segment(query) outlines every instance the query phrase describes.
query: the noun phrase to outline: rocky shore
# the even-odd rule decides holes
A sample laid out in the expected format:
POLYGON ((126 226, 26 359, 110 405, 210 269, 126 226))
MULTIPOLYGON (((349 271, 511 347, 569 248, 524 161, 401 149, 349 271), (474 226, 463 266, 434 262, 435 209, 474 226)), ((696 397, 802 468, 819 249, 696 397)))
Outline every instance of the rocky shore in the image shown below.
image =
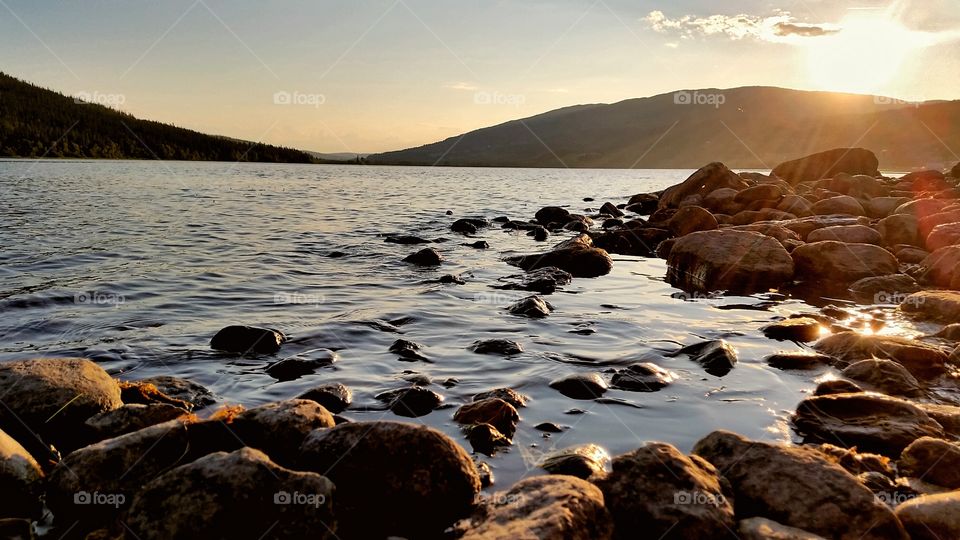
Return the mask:
MULTIPOLYGON (((548 320, 555 307, 545 298, 576 279, 602 277, 613 268, 612 254, 666 258, 668 280, 692 300, 721 293, 843 297, 849 304, 770 321, 761 331, 769 339, 809 344, 807 352, 774 354, 763 360, 775 369, 831 368, 837 376, 825 378, 793 410, 794 445, 752 440, 728 431, 705 433, 688 454, 666 443, 652 442, 609 460, 600 441, 544 455, 531 475, 511 486, 498 486, 485 458, 511 449, 518 429, 558 432, 556 424, 527 425, 522 413, 530 398, 512 388, 492 388, 454 406, 443 406, 441 396, 417 384, 375 396, 384 409, 408 418, 441 413, 463 429, 460 441, 420 424, 387 421, 355 422, 343 416, 354 405, 350 387, 329 383, 282 401, 251 408, 221 405, 207 388, 174 376, 122 382, 86 358, 29 358, 0 365, 0 537, 121 539, 186 538, 523 538, 960 539, 960 164, 947 174, 926 170, 894 179, 880 175, 876 156, 864 149, 840 149, 782 164, 770 174, 735 173, 719 162, 707 165, 683 182, 658 193, 644 193, 579 214, 562 207, 543 207, 530 220, 451 218, 451 232, 469 238, 484 227, 526 232, 537 243, 561 234, 567 239, 540 253, 508 257, 505 262, 525 272, 493 286, 532 294, 505 308, 514 316, 548 320), (895 304, 904 315, 937 327, 937 331, 917 339, 882 332, 883 320, 851 317, 851 308, 895 304)), ((580 373, 552 381, 550 388, 572 400, 601 400, 609 388, 652 393, 671 386, 676 375, 653 363, 637 363, 602 373, 580 373)), ((210 348, 232 355, 269 357, 282 349, 287 337, 279 330, 236 325, 211 336, 210 348)), ((718 339, 687 345, 669 353, 718 378, 738 368, 739 352, 718 339)), ((336 351, 306 359, 290 358, 269 364, 270 375, 282 381, 338 360, 336 351)), ((508 356, 523 350, 519 343, 497 339, 474 342, 473 354, 508 356)), ((398 338, 389 351, 405 361, 429 361, 423 345, 398 338)), ((405 263, 443 268, 444 253, 413 247, 405 263)), ((412 247, 427 242, 411 235, 385 239, 412 247)), ((444 275, 439 281, 456 286, 461 276, 444 275)), ((485 250, 485 241, 464 244, 485 250)))

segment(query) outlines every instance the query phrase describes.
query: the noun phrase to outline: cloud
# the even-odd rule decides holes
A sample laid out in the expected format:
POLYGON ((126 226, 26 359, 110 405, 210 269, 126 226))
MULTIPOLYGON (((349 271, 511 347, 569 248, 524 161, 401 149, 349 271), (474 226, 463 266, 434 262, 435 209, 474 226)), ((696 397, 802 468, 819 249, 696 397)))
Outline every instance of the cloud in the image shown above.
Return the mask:
POLYGON ((714 15, 703 17, 688 15, 671 19, 660 10, 652 12, 644 19, 655 32, 669 34, 676 34, 685 39, 707 36, 724 36, 732 40, 753 39, 774 42, 784 42, 794 38, 810 38, 830 35, 841 30, 833 25, 815 25, 797 22, 788 11, 777 11, 775 15, 764 17, 742 14, 732 16, 724 15, 714 15))
POLYGON ((472 84, 465 82, 457 82, 455 83, 449 83, 444 85, 443 88, 448 89, 466 91, 474 91, 478 90, 478 87, 472 84))

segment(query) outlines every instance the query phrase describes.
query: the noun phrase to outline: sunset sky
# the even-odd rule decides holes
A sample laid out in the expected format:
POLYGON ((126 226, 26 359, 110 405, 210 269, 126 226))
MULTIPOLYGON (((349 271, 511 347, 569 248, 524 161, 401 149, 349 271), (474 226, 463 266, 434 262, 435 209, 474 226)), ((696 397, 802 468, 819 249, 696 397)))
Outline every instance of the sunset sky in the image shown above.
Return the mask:
POLYGON ((763 85, 882 94, 908 100, 960 99, 960 11, 957 0, 852 1, 844 0, 727 1, 687 0, 660 2, 629 0, 169 0, 106 0, 74 1, 0 0, 0 71, 69 94, 112 104, 134 115, 212 133, 325 152, 374 152, 426 144, 466 131, 575 104, 619 101, 682 89, 763 85))

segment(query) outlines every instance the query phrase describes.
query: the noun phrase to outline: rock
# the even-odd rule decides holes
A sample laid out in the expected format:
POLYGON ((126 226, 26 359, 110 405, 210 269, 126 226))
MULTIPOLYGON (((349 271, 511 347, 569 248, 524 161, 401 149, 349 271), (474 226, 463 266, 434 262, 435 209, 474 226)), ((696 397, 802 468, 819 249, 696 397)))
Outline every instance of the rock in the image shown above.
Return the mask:
POLYGON ((806 239, 810 243, 831 240, 847 243, 858 243, 880 245, 883 241, 880 233, 869 227, 862 225, 851 225, 847 226, 834 226, 822 228, 811 232, 806 239))
POLYGON ((44 491, 44 475, 40 466, 34 458, 24 447, 5 432, 0 431, 0 498, 4 503, 0 513, 3 517, 32 518, 40 517, 42 506, 41 497, 44 491))
POLYGON ((864 278, 853 283, 849 289, 856 298, 874 304, 892 304, 899 303, 899 300, 910 294, 920 290, 920 286, 913 277, 904 274, 893 274, 889 275, 864 278))
POLYGON ((901 264, 907 264, 918 265, 924 261, 930 254, 924 250, 910 246, 901 246, 897 249, 894 252, 901 264))
POLYGON ((758 232, 766 236, 773 237, 782 244, 789 240, 800 241, 799 235, 795 232, 782 226, 776 222, 760 222, 753 224, 729 227, 728 230, 749 231, 758 232))
POLYGON ((670 220, 667 226, 670 232, 675 236, 682 237, 694 232, 713 230, 718 229, 718 224, 716 218, 707 210, 698 206, 686 206, 679 209, 670 220))
POLYGON ((334 486, 329 480, 316 473, 292 471, 274 464, 266 454, 250 448, 244 448, 231 453, 217 452, 176 468, 145 485, 134 500, 124 523, 133 536, 144 540, 178 538, 237 538, 255 536, 261 538, 336 538, 336 523, 332 513, 334 486))
POLYGON ((533 428, 547 433, 560 433, 564 431, 560 426, 554 423, 550 422, 544 422, 537 425, 533 428))
POLYGON ((339 524, 338 533, 342 538, 382 538, 386 536, 435 537, 457 520, 469 514, 480 488, 480 478, 468 454, 450 438, 438 431, 428 427, 396 422, 365 422, 339 425, 330 429, 319 429, 309 435, 301 448, 300 465, 303 469, 322 473, 336 484, 335 511, 339 524))
POLYGON ((571 283, 573 277, 570 273, 555 267, 545 267, 529 272, 523 276, 510 276, 506 279, 520 279, 520 283, 509 283, 505 285, 501 285, 494 287, 500 289, 521 290, 525 290, 537 292, 545 295, 554 293, 558 288, 571 283))
POLYGON ((529 296, 518 301, 510 305, 507 309, 511 314, 533 318, 543 318, 548 316, 554 309, 552 305, 548 303, 540 296, 529 296))
POLYGON ((774 184, 760 184, 740 191, 733 200, 742 204, 747 204, 759 201, 778 201, 784 196, 784 192, 782 188, 774 184))
POLYGON ((275 461, 285 466, 292 466, 301 444, 307 435, 315 429, 333 427, 335 422, 330 412, 318 403, 307 399, 291 399, 283 401, 271 403, 244 411, 237 415, 232 423, 232 429, 245 445, 264 451, 275 461))
POLYGON ((509 447, 512 443, 511 439, 503 434, 495 427, 486 423, 481 423, 477 424, 466 424, 465 430, 473 451, 488 456, 494 456, 498 450, 505 447, 509 447))
POLYGON ((388 351, 398 355, 401 360, 414 361, 429 361, 421 352, 422 348, 420 344, 410 341, 402 339, 398 339, 389 347, 388 351))
POLYGON ((850 283, 865 278, 893 274, 898 271, 898 262, 892 254, 879 246, 868 244, 852 244, 833 241, 822 241, 798 247, 791 253, 797 277, 807 282, 850 283))
POLYGON ((780 352, 768 356, 763 360, 769 365, 777 369, 796 370, 802 370, 815 369, 827 365, 831 365, 835 360, 831 357, 823 354, 803 352, 780 352))
POLYGON ((442 264, 443 258, 437 251, 432 248, 426 248, 404 258, 403 261, 409 263, 419 266, 438 266, 442 264))
POLYGON ((813 215, 812 208, 812 203, 805 198, 799 195, 786 195, 779 203, 776 207, 777 210, 792 214, 798 217, 804 217, 813 215))
POLYGON ((955 208, 951 206, 943 212, 927 216, 923 216, 918 219, 918 227, 922 238, 928 238, 932 231, 938 227, 943 225, 960 222, 960 208, 955 208))
POLYGON ((831 178, 822 179, 813 184, 813 189, 816 190, 822 189, 831 192, 835 192, 853 197, 860 200, 867 200, 889 195, 890 189, 876 180, 875 175, 852 175, 844 173, 840 173, 831 178))
POLYGON ((805 442, 824 442, 846 447, 856 446, 859 450, 897 457, 905 447, 918 438, 924 436, 943 437, 943 427, 917 406, 902 399, 870 393, 856 393, 810 397, 801 402, 792 418, 795 427, 805 438, 805 442))
MULTIPOLYGON (((155 376, 135 381, 136 383, 153 385, 160 392, 167 396, 193 405, 192 410, 197 410, 216 403, 216 399, 211 391, 202 385, 182 378, 171 376, 155 376)), ((124 395, 123 399, 124 403, 129 403, 124 395)))
POLYGON ((267 374, 279 381, 291 381, 314 373, 319 369, 333 364, 339 360, 339 355, 335 352, 328 349, 316 349, 282 359, 269 365, 265 370, 267 374))
POLYGON ((568 272, 575 277, 597 277, 608 274, 612 268, 612 260, 605 250, 592 247, 593 243, 589 236, 581 235, 572 241, 565 242, 552 251, 543 254, 513 257, 507 259, 508 263, 529 271, 547 267, 556 267, 568 272))
POLYGON ((606 230, 607 229, 611 229, 623 226, 625 222, 620 218, 611 218, 605 220, 602 224, 602 228, 606 230))
POLYGON ((714 376, 723 377, 731 371, 737 362, 738 358, 736 350, 724 340, 715 340, 686 346, 675 352, 666 356, 687 355, 694 361, 703 366, 706 372, 714 376))
POLYGON ((659 202, 659 195, 646 193, 644 194, 638 194, 631 197, 628 202, 626 209, 628 211, 642 215, 647 215, 651 214, 657 210, 659 202))
POLYGON ((817 340, 821 334, 821 326, 819 321, 815 319, 803 317, 782 320, 766 326, 761 329, 766 337, 777 340, 784 340, 804 342, 809 342, 817 340))
POLYGON ((612 536, 612 527, 609 515, 604 506, 603 495, 597 487, 586 481, 566 476, 542 476, 521 480, 508 491, 494 494, 488 507, 477 516, 459 526, 463 533, 460 540, 493 540, 509 538, 522 539, 609 540, 612 536))
POLYGON ((890 246, 902 244, 917 246, 921 245, 918 220, 915 216, 908 214, 895 214, 880 220, 876 226, 876 229, 881 236, 885 245, 890 246))
POLYGON ((647 392, 657 391, 667 386, 676 380, 676 375, 651 363, 636 363, 614 373, 611 382, 613 387, 621 390, 647 392))
POLYGON ((901 475, 915 477, 951 489, 960 489, 960 446, 945 440, 928 437, 923 437, 914 441, 903 451, 898 462, 898 470, 901 475))
POLYGON ((560 223, 564 224, 570 221, 571 215, 569 211, 563 208, 554 206, 549 206, 541 209, 536 212, 535 217, 536 221, 545 226, 549 225, 552 223, 560 223))
POLYGON ((817 396, 850 393, 864 392, 862 388, 852 382, 840 379, 836 379, 832 380, 827 380, 818 384, 813 395, 817 396))
POLYGON ((960 179, 960 163, 959 163, 953 167, 950 172, 950 176, 954 178, 955 179, 960 179))
MULTIPOLYGON (((29 519, 11 518, 0 518, 0 537, 10 540, 35 540, 33 525, 29 519)), ((88 535, 86 539, 93 540, 99 540, 88 535)))
POLYGON ((318 403, 331 413, 338 414, 347 409, 352 403, 353 395, 351 390, 345 385, 338 383, 319 386, 311 389, 298 396, 297 399, 310 400, 318 403))
POLYGON ((465 245, 472 248, 477 249, 487 249, 491 246, 485 241, 480 240, 482 241, 478 241, 468 244, 463 244, 465 245))
POLYGON ((896 514, 912 540, 942 540, 960 538, 960 493, 956 492, 922 496, 909 500, 896 508, 896 514))
POLYGON ((779 223, 779 225, 793 231, 798 235, 800 239, 805 240, 812 231, 826 227, 848 225, 855 225, 860 224, 859 218, 853 216, 833 215, 828 216, 813 216, 802 218, 793 219, 779 223))
POLYGON ((461 406, 454 415, 454 420, 460 424, 489 424, 508 438, 512 438, 515 433, 517 424, 519 420, 519 413, 513 405, 499 398, 488 398, 479 401, 475 401, 461 406))
POLYGON ((856 449, 848 449, 829 444, 821 444, 817 449, 826 456, 828 460, 839 465, 852 474, 857 475, 868 472, 878 473, 889 479, 896 478, 896 473, 891 465, 891 460, 887 457, 876 454, 858 452, 856 449))
POLYGON ((610 459, 609 454, 601 447, 595 444, 586 444, 557 450, 548 454, 538 463, 539 467, 552 474, 573 476, 583 479, 599 478, 604 475, 605 468, 610 459))
POLYGON ((431 241, 418 236, 410 235, 387 235, 384 240, 387 243, 393 243, 403 245, 416 245, 420 244, 431 243, 431 241))
POLYGON ((87 359, 38 358, 29 360, 0 363, 0 393, 3 405, 0 409, 0 429, 24 445, 31 454, 43 461, 50 452, 45 444, 53 444, 62 452, 73 450, 85 442, 84 423, 90 416, 122 407, 119 384, 99 366, 87 359))
POLYGON ((498 388, 493 390, 479 393, 473 396, 472 400, 476 402, 492 398, 499 398, 517 408, 525 407, 530 398, 526 395, 522 394, 511 388, 498 388))
POLYGON ((186 416, 188 412, 181 408, 166 403, 138 404, 124 404, 119 408, 94 415, 86 420, 85 424, 90 434, 90 443, 119 436, 151 426, 186 416))
POLYGON ((440 277, 436 282, 443 284, 449 284, 462 285, 466 283, 466 281, 458 275, 452 274, 447 274, 440 277))
POLYGON ((458 233, 467 235, 476 233, 479 229, 472 219, 464 219, 462 218, 455 221, 451 224, 451 231, 458 233))
POLYGON ((783 163, 773 169, 773 174, 788 181, 792 186, 799 183, 834 177, 840 173, 847 173, 853 175, 863 174, 874 177, 879 176, 879 161, 874 153, 862 148, 838 148, 783 163))
POLYGON ((866 213, 863 207, 856 198, 844 195, 840 195, 819 201, 812 206, 811 211, 816 215, 835 215, 839 214, 857 216, 862 216, 866 213))
POLYGON ((519 354, 523 352, 523 347, 517 342, 505 339, 488 339, 475 341, 470 347, 473 352, 480 354, 497 354, 505 356, 519 354))
POLYGON ((874 197, 864 202, 863 207, 867 215, 872 218, 879 219, 885 218, 891 215, 901 206, 911 201, 909 197, 874 197))
POLYGON ((814 350, 834 357, 847 364, 867 358, 876 358, 892 360, 904 366, 915 376, 922 379, 936 377, 944 372, 947 356, 944 352, 933 346, 904 338, 889 336, 864 335, 853 332, 842 332, 824 338, 814 345, 814 350))
POLYGON ((714 213, 732 215, 734 215, 744 210, 745 204, 736 202, 736 197, 740 191, 730 188, 722 188, 713 191, 706 196, 703 201, 703 207, 714 213))
POLYGON ((768 221, 782 221, 794 219, 798 216, 770 208, 757 211, 742 211, 736 214, 729 222, 735 226, 739 226, 768 221))
POLYGON ((594 237, 594 245, 611 253, 645 257, 653 257, 656 253, 656 248, 668 239, 672 233, 665 229, 644 226, 640 228, 632 227, 629 223, 627 228, 608 232, 594 237))
POLYGON ((616 218, 617 217, 623 217, 625 214, 613 204, 609 202, 607 202, 602 205, 600 209, 600 213, 606 214, 616 218))
POLYGON ((791 280, 794 274, 793 259, 780 243, 768 236, 756 232, 719 230, 694 233, 677 240, 674 244, 667 260, 668 269, 667 280, 673 285, 687 290, 704 291, 726 290, 733 293, 748 293, 765 291, 772 287, 777 287, 791 280))
POLYGON ((912 397, 921 397, 924 392, 919 382, 906 368, 895 362, 883 359, 868 359, 853 363, 842 371, 840 375, 855 381, 861 385, 889 395, 912 397))
POLYGON ((960 255, 960 246, 950 246, 938 250, 932 253, 920 263, 920 280, 931 283, 938 286, 955 290, 960 290, 960 255))
POLYGON ((617 538, 637 538, 641 531, 645 538, 723 538, 734 526, 734 513, 729 491, 724 491, 722 479, 714 467, 698 456, 688 457, 672 446, 664 443, 650 443, 640 448, 614 458, 612 464, 613 472, 597 482, 613 520, 617 538))
POLYGON ((406 417, 416 418, 428 414, 438 407, 443 401, 443 396, 431 390, 417 386, 397 389, 377 394, 375 398, 386 403, 389 409, 395 414, 406 417))
POLYGON ((549 233, 546 228, 542 227, 538 227, 528 232, 527 235, 534 237, 534 240, 540 242, 545 241, 549 237, 549 233))
POLYGON ((951 201, 942 199, 920 198, 906 203, 895 209, 894 214, 908 214, 919 218, 936 214, 943 211, 953 203, 951 201))
POLYGON ((600 397, 607 391, 608 387, 602 378, 597 373, 579 373, 569 375, 551 382, 549 386, 564 395, 573 399, 584 400, 594 399, 600 397))
POLYGON ((792 527, 788 527, 771 520, 760 517, 756 517, 742 520, 738 524, 739 540, 825 540, 824 537, 820 536, 792 527))
POLYGON ((735 497, 734 506, 739 517, 763 516, 788 526, 837 539, 907 540, 906 536, 890 509, 878 501, 873 494, 844 469, 828 461, 817 450, 749 440, 739 435, 724 431, 715 431, 695 444, 693 452, 713 464, 729 482, 735 497))
POLYGON ((960 223, 946 223, 933 228, 927 237, 926 242, 926 249, 932 252, 945 247, 960 245, 960 223))
POLYGON ((658 208, 678 208, 683 200, 693 195, 704 197, 717 189, 730 188, 739 191, 750 187, 748 183, 721 163, 716 162, 707 165, 694 173, 682 183, 666 189, 660 197, 658 208))
POLYGON ((286 337, 280 332, 272 329, 260 328, 248 326, 233 325, 221 329, 211 340, 210 345, 212 349, 228 352, 243 354, 255 353, 260 354, 271 354, 279 351, 282 344, 286 341, 286 337))
POLYGON ((942 426, 947 434, 960 439, 960 407, 948 405, 917 402, 916 405, 927 414, 942 426))

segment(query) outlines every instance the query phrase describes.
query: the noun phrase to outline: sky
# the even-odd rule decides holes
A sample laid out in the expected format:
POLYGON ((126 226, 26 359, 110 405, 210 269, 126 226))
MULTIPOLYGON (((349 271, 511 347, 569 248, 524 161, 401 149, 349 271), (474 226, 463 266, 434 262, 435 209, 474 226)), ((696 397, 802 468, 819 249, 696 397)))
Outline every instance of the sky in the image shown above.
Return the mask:
POLYGON ((61 92, 118 108, 138 116, 210 133, 322 152, 368 153, 419 146, 472 130, 576 104, 605 103, 687 89, 766 85, 802 89, 871 93, 905 100, 960 99, 960 0, 787 0, 781 1, 631 0, 0 0, 0 71, 61 92))

